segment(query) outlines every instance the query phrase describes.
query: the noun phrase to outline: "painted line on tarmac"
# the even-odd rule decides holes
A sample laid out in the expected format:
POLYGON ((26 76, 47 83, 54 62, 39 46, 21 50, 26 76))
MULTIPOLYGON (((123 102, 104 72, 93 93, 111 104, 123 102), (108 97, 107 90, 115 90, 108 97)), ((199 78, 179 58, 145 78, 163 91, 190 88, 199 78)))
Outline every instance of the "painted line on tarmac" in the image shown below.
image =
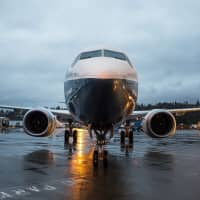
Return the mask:
POLYGON ((37 184, 26 186, 18 186, 16 187, 8 188, 2 191, 0 188, 0 200, 11 199, 33 195, 35 193, 40 193, 46 191, 54 191, 61 186, 71 186, 75 184, 79 181, 68 179, 62 179, 60 180, 56 180, 50 183, 48 181, 48 185, 47 183, 37 184))

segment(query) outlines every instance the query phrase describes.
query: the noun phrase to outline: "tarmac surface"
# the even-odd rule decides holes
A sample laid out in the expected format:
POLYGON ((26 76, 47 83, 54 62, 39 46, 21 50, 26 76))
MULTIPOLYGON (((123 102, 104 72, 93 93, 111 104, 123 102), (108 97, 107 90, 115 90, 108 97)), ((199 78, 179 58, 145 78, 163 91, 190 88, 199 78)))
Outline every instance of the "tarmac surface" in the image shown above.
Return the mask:
POLYGON ((108 165, 106 169, 102 163, 95 169, 92 162, 93 144, 85 130, 78 130, 78 141, 76 145, 71 148, 64 146, 63 137, 63 131, 61 130, 55 136, 46 138, 34 138, 27 135, 21 129, 16 129, 0 133, 0 200, 5 199, 24 199, 28 200, 33 199, 78 199, 111 200, 118 199, 137 200, 150 199, 154 200, 177 199, 200 199, 200 131, 194 130, 195 131, 188 130, 178 131, 176 135, 172 138, 160 139, 161 140, 152 139, 142 133, 135 133, 134 144, 133 148, 123 147, 120 146, 119 135, 116 135, 106 147, 108 151, 108 165))

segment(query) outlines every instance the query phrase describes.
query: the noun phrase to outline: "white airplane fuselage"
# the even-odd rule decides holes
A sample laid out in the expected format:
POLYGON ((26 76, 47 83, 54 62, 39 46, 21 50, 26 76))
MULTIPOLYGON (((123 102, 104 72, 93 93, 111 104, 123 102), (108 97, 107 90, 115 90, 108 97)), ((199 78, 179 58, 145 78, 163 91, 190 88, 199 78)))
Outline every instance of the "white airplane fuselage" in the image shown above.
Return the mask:
MULTIPOLYGON (((137 74, 134 66, 130 62, 125 54, 121 53, 124 57, 120 58, 110 57, 121 52, 100 49, 95 51, 101 51, 101 55, 88 57, 84 57, 84 52, 79 55, 72 66, 69 67, 66 74, 64 86, 65 99, 69 110, 76 120, 83 122, 85 124, 89 124, 98 129, 108 128, 125 120, 130 113, 134 110, 138 93, 138 85, 137 74), (103 56, 106 55, 106 51, 110 52, 111 56, 103 56)), ((94 51, 89 52, 90 54, 94 51)))

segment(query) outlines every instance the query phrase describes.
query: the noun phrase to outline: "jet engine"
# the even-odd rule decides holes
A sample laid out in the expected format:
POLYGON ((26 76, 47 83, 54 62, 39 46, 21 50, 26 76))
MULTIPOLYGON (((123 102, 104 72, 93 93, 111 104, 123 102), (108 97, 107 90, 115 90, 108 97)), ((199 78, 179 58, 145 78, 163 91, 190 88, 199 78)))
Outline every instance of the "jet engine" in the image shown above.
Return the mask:
POLYGON ((153 138, 162 138, 169 137, 174 135, 176 131, 176 122, 175 118, 169 111, 165 110, 152 110, 146 115, 142 123, 142 128, 144 132, 148 135, 153 138))
POLYGON ((23 121, 24 129, 27 134, 32 136, 39 137, 43 137, 48 136, 52 134, 56 127, 57 121, 55 116, 49 111, 45 109, 32 109, 34 110, 29 110, 25 115, 23 121))

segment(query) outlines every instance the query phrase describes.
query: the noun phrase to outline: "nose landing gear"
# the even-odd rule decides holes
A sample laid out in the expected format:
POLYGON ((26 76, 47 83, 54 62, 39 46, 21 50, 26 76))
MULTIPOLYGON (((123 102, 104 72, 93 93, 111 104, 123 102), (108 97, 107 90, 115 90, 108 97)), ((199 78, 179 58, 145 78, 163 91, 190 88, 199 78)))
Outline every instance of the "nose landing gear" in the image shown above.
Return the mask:
MULTIPOLYGON (((106 143, 106 137, 107 131, 100 131, 94 130, 96 135, 96 144, 95 149, 93 153, 93 163, 94 167, 97 167, 99 163, 99 161, 102 161, 103 162, 103 166, 106 167, 107 167, 108 163, 108 151, 104 149, 104 147, 106 143)), ((112 131, 111 129, 111 131, 111 138, 113 134, 112 131)))
POLYGON ((94 167, 97 167, 99 162, 99 161, 103 161, 104 168, 105 166, 106 168, 108 163, 108 159, 107 157, 108 153, 107 150, 105 150, 103 145, 98 145, 95 149, 93 153, 93 163, 94 167))
POLYGON ((107 167, 108 162, 108 158, 107 157, 108 153, 107 150, 102 150, 101 148, 103 147, 99 147, 99 149, 95 149, 93 153, 93 163, 94 167, 97 167, 100 160, 104 162, 103 163, 104 167, 107 167))

